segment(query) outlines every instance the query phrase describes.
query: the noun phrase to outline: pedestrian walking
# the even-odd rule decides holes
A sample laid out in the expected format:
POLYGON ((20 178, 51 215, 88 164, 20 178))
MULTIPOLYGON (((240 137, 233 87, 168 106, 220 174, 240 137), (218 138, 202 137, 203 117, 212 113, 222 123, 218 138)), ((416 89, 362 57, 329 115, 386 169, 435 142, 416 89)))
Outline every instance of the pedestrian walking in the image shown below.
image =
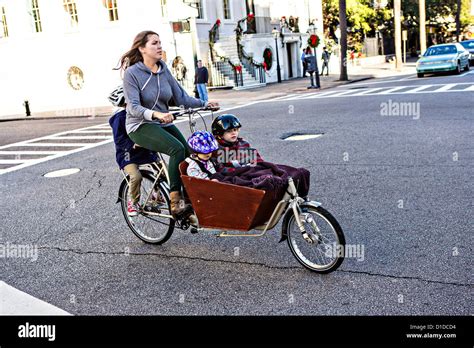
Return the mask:
POLYGON ((326 67, 326 76, 328 76, 329 70, 328 64, 329 62, 330 57, 330 53, 328 52, 327 47, 323 47, 322 59, 323 63, 321 71, 321 75, 324 75, 324 70, 326 67))
POLYGON ((306 49, 303 49, 302 52, 301 59, 303 67, 303 73, 302 77, 306 77, 307 65, 307 63, 305 59, 306 55, 305 54, 306 49))
POLYGON ((199 94, 199 99, 206 102, 208 101, 208 97, 207 88, 206 86, 208 82, 208 68, 204 67, 201 60, 197 60, 197 66, 194 83, 199 94))

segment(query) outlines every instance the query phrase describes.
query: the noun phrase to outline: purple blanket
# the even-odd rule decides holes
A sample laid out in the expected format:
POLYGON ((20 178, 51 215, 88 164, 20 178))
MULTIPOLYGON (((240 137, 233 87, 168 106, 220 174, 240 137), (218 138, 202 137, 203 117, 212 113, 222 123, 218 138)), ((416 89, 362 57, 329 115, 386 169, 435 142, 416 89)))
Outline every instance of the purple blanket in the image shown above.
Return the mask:
POLYGON ((303 168, 296 168, 284 165, 275 164, 268 162, 261 162, 256 165, 238 168, 234 171, 229 173, 217 173, 211 176, 221 182, 273 192, 275 198, 281 198, 286 190, 288 183, 288 176, 292 177, 298 190, 298 194, 302 197, 306 197, 309 191, 310 179, 310 172, 303 168))

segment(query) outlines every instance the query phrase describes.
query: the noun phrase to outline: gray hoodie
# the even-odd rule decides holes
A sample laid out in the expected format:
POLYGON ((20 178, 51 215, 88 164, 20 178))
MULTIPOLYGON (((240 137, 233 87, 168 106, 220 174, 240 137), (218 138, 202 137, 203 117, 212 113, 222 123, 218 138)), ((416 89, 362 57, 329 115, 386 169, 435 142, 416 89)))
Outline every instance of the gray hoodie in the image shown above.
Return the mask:
POLYGON ((153 111, 168 112, 168 103, 172 97, 176 104, 187 108, 204 106, 208 103, 189 96, 172 75, 164 62, 158 61, 161 67, 158 73, 153 73, 143 62, 139 62, 127 68, 125 72, 123 83, 125 97, 127 105, 126 126, 127 133, 134 132, 142 123, 156 123, 163 127, 170 126, 172 123, 161 125, 159 120, 152 120, 153 111))

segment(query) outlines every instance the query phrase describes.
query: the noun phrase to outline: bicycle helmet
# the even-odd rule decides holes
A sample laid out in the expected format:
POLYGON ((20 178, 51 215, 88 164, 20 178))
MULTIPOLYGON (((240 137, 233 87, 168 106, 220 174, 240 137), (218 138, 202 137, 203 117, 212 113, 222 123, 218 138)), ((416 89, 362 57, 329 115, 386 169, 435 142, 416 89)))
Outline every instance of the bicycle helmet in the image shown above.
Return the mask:
POLYGON ((116 107, 120 107, 124 105, 125 103, 125 98, 123 89, 123 85, 120 85, 112 91, 108 98, 109 101, 116 107))
POLYGON ((224 114, 219 116, 213 121, 212 126, 212 132, 214 136, 222 136, 225 132, 226 131, 235 128, 240 128, 241 124, 239 120, 235 115, 231 114, 224 114))
POLYGON ((218 144, 215 138, 210 132, 206 131, 196 131, 189 137, 187 142, 189 146, 194 152, 204 154, 208 154, 218 149, 218 144))

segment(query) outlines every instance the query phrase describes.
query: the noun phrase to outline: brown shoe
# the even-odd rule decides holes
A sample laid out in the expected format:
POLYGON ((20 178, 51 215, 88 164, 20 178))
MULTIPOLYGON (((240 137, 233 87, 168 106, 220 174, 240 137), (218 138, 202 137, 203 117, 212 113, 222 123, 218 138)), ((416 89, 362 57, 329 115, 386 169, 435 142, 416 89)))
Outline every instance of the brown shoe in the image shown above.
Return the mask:
POLYGON ((185 217, 187 213, 191 214, 192 212, 192 207, 190 204, 186 204, 179 191, 172 191, 174 192, 170 192, 170 203, 171 213, 172 215, 175 219, 185 217))

